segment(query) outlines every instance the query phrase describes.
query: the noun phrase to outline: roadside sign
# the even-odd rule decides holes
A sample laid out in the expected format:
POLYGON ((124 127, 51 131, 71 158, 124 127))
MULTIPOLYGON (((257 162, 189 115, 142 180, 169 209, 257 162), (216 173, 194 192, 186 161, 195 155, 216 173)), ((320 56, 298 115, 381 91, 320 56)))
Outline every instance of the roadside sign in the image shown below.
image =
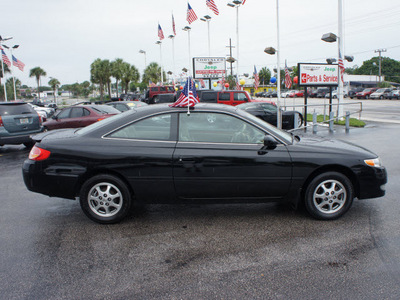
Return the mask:
POLYGON ((336 64, 300 63, 298 64, 299 80, 299 86, 338 86, 338 65, 336 64))
POLYGON ((221 78, 222 76, 226 76, 226 62, 224 57, 194 57, 193 60, 193 77, 196 79, 200 79, 221 78))

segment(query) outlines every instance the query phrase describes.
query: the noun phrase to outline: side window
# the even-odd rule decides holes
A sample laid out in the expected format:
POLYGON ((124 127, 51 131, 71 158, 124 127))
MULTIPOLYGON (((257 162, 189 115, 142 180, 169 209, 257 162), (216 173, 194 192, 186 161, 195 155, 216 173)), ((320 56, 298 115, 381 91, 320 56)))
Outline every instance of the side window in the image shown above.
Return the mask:
POLYGON ((237 101, 246 101, 248 100, 245 93, 234 93, 234 100, 237 101))
POLYGON ((167 90, 168 89, 164 86, 160 87, 160 89, 161 92, 166 92, 167 90))
POLYGON ((201 102, 214 103, 218 102, 217 101, 217 92, 205 92, 201 94, 201 102))
POLYGON ((115 138, 135 139, 154 140, 170 140, 171 116, 171 114, 164 114, 147 118, 128 125, 110 134, 108 137, 115 138))
POLYGON ((83 111, 83 116, 89 116, 90 115, 90 111, 88 109, 84 108, 83 111))
POLYGON ((235 143, 258 144, 262 144, 265 134, 263 131, 244 121, 231 115, 220 113, 195 112, 188 115, 182 112, 179 116, 179 141, 188 142, 222 143, 235 143))
POLYGON ((72 118, 78 118, 83 116, 84 114, 83 108, 78 107, 76 108, 72 108, 70 116, 72 118))
POLYGON ((219 100, 222 101, 230 101, 230 95, 232 95, 228 92, 220 92, 219 95, 219 100))
POLYGON ((69 118, 69 116, 71 109, 69 108, 67 109, 66 109, 60 112, 57 116, 58 119, 64 119, 69 118))
POLYGON ((157 91, 158 91, 158 87, 151 87, 150 89, 152 92, 157 91))

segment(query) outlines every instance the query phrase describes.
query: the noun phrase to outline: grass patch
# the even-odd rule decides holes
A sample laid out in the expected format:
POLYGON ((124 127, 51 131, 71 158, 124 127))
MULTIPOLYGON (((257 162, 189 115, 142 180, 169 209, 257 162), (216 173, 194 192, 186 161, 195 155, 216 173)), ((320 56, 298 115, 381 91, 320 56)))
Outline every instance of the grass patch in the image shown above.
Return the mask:
MULTIPOLYGON (((363 127, 366 125, 365 122, 362 121, 355 118, 350 118, 349 123, 350 126, 353 127, 363 127)), ((335 119, 334 124, 339 125, 345 125, 345 119, 337 121, 335 119)), ((317 122, 319 122, 319 123, 324 121, 324 116, 322 115, 317 115, 317 122)), ((307 114, 307 122, 312 122, 313 120, 313 115, 311 114, 307 114)), ((327 114, 325 117, 325 120, 329 120, 329 116, 327 114)))

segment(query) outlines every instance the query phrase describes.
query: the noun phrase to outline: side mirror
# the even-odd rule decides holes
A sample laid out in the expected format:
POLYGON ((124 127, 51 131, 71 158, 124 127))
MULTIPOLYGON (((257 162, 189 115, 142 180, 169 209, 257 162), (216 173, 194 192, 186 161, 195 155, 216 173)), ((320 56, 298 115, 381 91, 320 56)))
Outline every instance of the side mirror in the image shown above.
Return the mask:
POLYGON ((266 148, 267 149, 271 150, 276 148, 278 143, 273 137, 269 135, 265 135, 264 138, 264 145, 266 148))

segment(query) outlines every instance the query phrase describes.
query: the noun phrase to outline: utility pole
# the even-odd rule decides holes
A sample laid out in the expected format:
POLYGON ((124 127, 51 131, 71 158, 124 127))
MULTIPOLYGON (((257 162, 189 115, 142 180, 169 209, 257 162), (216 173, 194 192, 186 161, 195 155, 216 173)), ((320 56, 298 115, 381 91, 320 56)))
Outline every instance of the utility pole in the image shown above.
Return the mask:
MULTIPOLYGON (((230 51, 229 58, 232 58, 232 48, 235 48, 235 46, 232 46, 231 39, 230 37, 229 42, 229 46, 225 46, 228 48, 230 48, 229 51, 230 51)), ((231 60, 230 63, 231 76, 233 76, 233 69, 232 65, 234 61, 231 60)))
POLYGON ((382 52, 386 52, 388 50, 386 49, 378 49, 374 51, 376 52, 374 53, 379 53, 379 83, 381 83, 381 61, 382 59, 381 54, 382 52))

